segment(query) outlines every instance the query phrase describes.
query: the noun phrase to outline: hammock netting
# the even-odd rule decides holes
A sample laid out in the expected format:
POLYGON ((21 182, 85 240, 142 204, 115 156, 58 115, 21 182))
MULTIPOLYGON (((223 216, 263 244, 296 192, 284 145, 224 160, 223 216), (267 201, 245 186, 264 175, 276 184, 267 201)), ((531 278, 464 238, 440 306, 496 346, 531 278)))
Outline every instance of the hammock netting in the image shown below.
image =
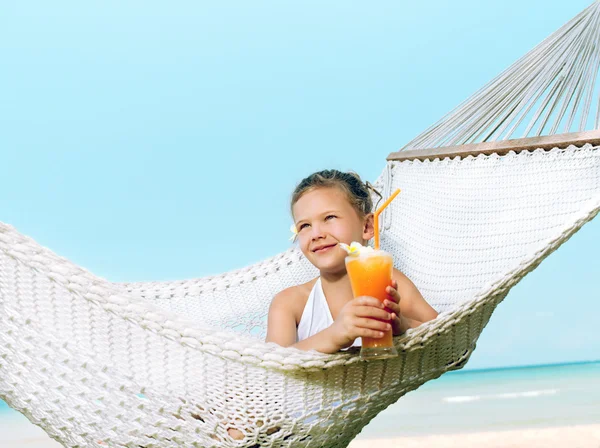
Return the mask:
MULTIPOLYGON (((486 155, 418 160, 388 161, 375 184, 386 195, 398 187, 404 191, 383 214, 381 247, 393 254, 398 269, 407 274, 440 316, 394 339, 400 357, 372 362, 361 361, 354 349, 330 355, 265 344, 266 318, 272 297, 284 288, 310 280, 318 274, 295 248, 252 266, 218 276, 175 282, 111 283, 66 260, 5 224, 0 223, 0 397, 67 447, 345 447, 374 416, 408 392, 449 370, 461 368, 467 361, 496 306, 521 279, 600 210, 600 149, 595 143, 486 155), (239 441, 229 435, 233 427, 245 436, 239 441)), ((597 3, 585 13, 596 15, 597 3)))

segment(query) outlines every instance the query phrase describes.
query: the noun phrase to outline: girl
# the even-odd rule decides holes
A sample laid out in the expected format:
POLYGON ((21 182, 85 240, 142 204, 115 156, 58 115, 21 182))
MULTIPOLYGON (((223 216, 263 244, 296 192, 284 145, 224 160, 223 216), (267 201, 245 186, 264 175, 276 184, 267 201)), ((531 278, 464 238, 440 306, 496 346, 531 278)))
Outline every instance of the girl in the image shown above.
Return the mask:
POLYGON ((372 297, 353 298, 350 282, 345 267, 346 252, 340 247, 339 243, 349 244, 354 241, 364 244, 374 236, 373 206, 369 190, 357 174, 340 172, 336 170, 326 170, 312 174, 300 182, 292 195, 291 208, 300 249, 309 261, 319 269, 319 276, 306 283, 283 290, 275 296, 270 307, 266 340, 284 346, 293 346, 303 350, 315 350, 325 353, 334 353, 355 344, 355 340, 360 337, 383 337, 382 331, 392 329, 394 335, 401 335, 408 329, 435 318, 438 314, 424 299, 413 283, 399 271, 394 268, 392 284, 387 290, 388 299, 383 303, 372 297))
MULTIPOLYGON (((374 228, 371 197, 367 185, 363 183, 358 175, 334 170, 327 170, 312 174, 300 182, 292 195, 291 206, 300 249, 309 261, 319 269, 320 276, 306 283, 283 290, 274 297, 268 314, 267 342, 274 342, 282 346, 293 346, 303 350, 315 350, 325 353, 333 353, 353 345, 358 337, 383 337, 382 331, 392 328, 394 335, 400 335, 408 329, 435 318, 438 314, 423 298, 413 283, 397 269, 393 270, 392 286, 387 288, 388 300, 383 303, 372 297, 353 298, 350 282, 345 267, 346 252, 340 247, 339 243, 349 244, 354 241, 364 244, 374 236, 374 228)), ((237 428, 228 428, 228 433, 233 439, 241 440, 246 436, 237 428)))

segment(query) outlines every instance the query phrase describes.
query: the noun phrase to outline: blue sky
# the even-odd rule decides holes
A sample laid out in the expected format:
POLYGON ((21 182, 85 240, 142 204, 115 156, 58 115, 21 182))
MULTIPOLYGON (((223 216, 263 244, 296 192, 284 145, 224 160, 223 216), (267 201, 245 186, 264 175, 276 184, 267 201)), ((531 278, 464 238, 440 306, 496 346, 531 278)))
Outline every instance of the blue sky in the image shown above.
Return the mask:
MULTIPOLYGON (((587 0, 550 3, 538 0, 431 2, 283 2, 279 1, 163 2, 4 2, 0 16, 1 91, 0 140, 2 174, 0 178, 0 218, 59 254, 112 281, 163 280, 200 277, 241 267, 283 251, 289 246, 289 196, 296 182, 314 170, 326 168, 355 169, 365 178, 373 181, 384 167, 386 155, 402 146, 591 3, 587 0)), ((595 330, 600 309, 600 294, 597 286, 600 221, 596 218, 512 291, 483 333, 469 368, 600 359, 600 333, 595 330)))

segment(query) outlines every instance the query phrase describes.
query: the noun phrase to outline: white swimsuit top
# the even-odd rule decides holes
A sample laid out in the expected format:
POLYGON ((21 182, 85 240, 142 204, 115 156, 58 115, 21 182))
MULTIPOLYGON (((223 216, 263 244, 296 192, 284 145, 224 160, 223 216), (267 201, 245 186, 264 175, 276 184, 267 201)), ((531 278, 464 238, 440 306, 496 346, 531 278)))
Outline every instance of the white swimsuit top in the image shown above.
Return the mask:
MULTIPOLYGON (((333 324, 334 320, 332 316, 324 293, 322 288, 321 279, 318 278, 310 293, 297 329, 297 341, 305 339, 325 329, 333 324)), ((357 338, 352 346, 361 346, 361 339, 357 338)))

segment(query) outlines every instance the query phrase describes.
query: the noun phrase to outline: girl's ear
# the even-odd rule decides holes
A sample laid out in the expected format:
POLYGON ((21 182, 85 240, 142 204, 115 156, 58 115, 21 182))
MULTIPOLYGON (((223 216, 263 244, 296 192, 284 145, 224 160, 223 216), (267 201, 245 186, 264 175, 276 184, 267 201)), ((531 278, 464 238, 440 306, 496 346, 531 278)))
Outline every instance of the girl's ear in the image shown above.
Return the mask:
POLYGON ((363 239, 367 241, 374 237, 374 216, 371 212, 370 214, 366 215, 364 223, 363 232, 363 239))

